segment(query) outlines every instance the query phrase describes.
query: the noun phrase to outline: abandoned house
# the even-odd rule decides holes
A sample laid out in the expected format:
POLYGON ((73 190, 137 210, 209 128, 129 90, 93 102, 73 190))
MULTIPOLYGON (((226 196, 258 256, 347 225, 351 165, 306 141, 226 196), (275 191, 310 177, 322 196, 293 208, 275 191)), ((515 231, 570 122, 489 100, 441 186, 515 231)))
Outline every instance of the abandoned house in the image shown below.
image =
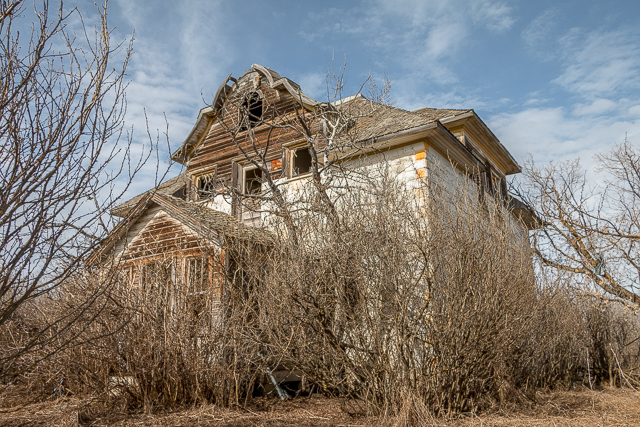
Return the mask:
POLYGON ((422 108, 411 112, 373 102, 359 95, 330 103, 316 101, 305 95, 296 83, 267 68, 255 64, 237 80, 230 75, 222 82, 211 105, 201 110, 192 129, 180 147, 170 157, 184 166, 183 173, 116 207, 111 214, 123 218, 88 260, 94 263, 116 263, 132 283, 167 280, 186 286, 194 293, 212 288, 222 302, 224 271, 231 263, 224 251, 225 239, 242 239, 268 246, 269 234, 262 226, 269 219, 263 205, 268 194, 287 191, 290 198, 305 183, 329 166, 358 159, 368 159, 369 164, 385 159, 402 166, 398 171, 407 179, 422 179, 427 176, 429 164, 439 163, 449 169, 452 176, 464 176, 476 182, 480 191, 510 203, 515 216, 520 216, 524 237, 531 219, 521 204, 507 194, 505 176, 521 172, 520 167, 505 147, 473 110, 422 108))

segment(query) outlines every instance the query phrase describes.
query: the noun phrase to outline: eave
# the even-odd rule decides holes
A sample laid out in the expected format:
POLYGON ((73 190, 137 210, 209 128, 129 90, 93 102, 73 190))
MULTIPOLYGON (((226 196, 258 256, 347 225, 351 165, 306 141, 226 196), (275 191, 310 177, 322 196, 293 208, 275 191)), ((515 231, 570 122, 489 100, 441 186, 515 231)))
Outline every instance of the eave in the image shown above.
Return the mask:
POLYGON ((440 119, 440 121, 449 129, 461 126, 467 128, 471 133, 479 138, 481 143, 487 148, 495 160, 503 170, 505 170, 506 175, 520 173, 522 169, 509 152, 490 129, 474 111, 470 111, 462 114, 440 119))
POLYGON ((222 246, 226 237, 251 241, 262 244, 269 244, 270 238, 268 234, 262 230, 244 224, 228 214, 210 209, 198 204, 182 200, 172 196, 155 193, 150 193, 142 198, 129 213, 100 244, 98 248, 86 259, 85 264, 90 265, 98 264, 120 239, 124 237, 128 231, 138 219, 148 208, 152 203, 160 206, 169 216, 193 230, 200 236, 213 245, 222 246))
POLYGON ((453 162, 458 168, 464 171, 471 171, 482 166, 481 164, 467 149, 443 124, 438 121, 434 121, 427 124, 377 137, 373 139, 368 143, 364 149, 360 150, 355 149, 342 152, 334 152, 331 159, 347 159, 355 157, 361 154, 366 154, 378 152, 394 148, 398 146, 424 139, 428 141, 430 145, 446 158, 453 162))

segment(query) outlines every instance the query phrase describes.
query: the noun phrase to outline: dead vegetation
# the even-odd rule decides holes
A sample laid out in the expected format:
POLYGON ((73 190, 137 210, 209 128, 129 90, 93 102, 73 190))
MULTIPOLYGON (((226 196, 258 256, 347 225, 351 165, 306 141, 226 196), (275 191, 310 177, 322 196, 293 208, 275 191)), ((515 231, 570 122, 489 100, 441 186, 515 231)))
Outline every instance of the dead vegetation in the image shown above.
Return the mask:
MULTIPOLYGON (((414 165, 394 160, 369 161, 378 151, 356 159, 358 138, 333 141, 326 132, 319 139, 316 127, 350 128, 348 118, 327 103, 310 127, 306 114, 296 117, 303 130, 278 122, 270 128, 301 133, 310 178, 300 177, 288 187, 270 176, 275 160, 258 151, 246 155, 257 171, 249 175, 249 193, 240 180, 227 193, 235 208, 245 208, 267 227, 270 238, 259 243, 230 236, 215 250, 203 242, 197 270, 209 280, 183 279, 191 264, 177 264, 175 256, 150 259, 136 274, 112 269, 108 272, 86 268, 68 268, 43 295, 15 305, 9 297, 0 332, 0 361, 9 361, 11 383, 1 384, 5 425, 185 425, 446 425, 565 422, 575 417, 593 422, 610 411, 615 422, 634 423, 638 417, 635 390, 639 385, 640 327, 637 316, 629 307, 577 291, 572 280, 534 265, 525 231, 509 211, 506 194, 478 192, 470 178, 476 171, 458 171, 455 166, 431 164, 418 175, 414 165), (282 402, 266 396, 269 371, 288 372, 302 383, 288 392, 299 397, 282 402), (342 141, 349 153, 331 158, 331 145, 342 141), (594 391, 603 385, 620 386, 626 390, 594 391), (560 391, 587 387, 580 393, 560 391)), ((229 132, 250 137, 235 144, 257 147, 251 138, 256 122, 252 98, 243 100, 245 119, 229 132)), ((202 190, 218 191, 204 181, 202 190)), ((23 280, 10 273, 5 281, 23 280)), ((28 295, 6 285, 17 296, 28 295)))
POLYGON ((580 387, 573 391, 549 392, 536 392, 534 404, 514 407, 494 408, 482 414, 466 414, 451 418, 436 418, 427 411, 404 410, 396 416, 382 417, 369 417, 357 412, 357 405, 342 399, 330 399, 321 397, 301 398, 283 402, 269 398, 256 399, 251 406, 224 408, 212 405, 199 406, 195 408, 155 412, 120 412, 91 399, 65 398, 10 408, 4 405, 0 415, 0 424, 7 427, 28 426, 122 426, 174 427, 187 425, 240 427, 247 426, 368 426, 375 427, 426 426, 456 427, 479 426, 520 426, 559 427, 563 426, 588 427, 599 425, 614 426, 634 426, 640 423, 640 397, 637 392, 627 389, 608 388, 595 390, 580 387))
MULTIPOLYGON (((603 385, 636 386, 639 326, 635 314, 624 307, 599 300, 579 298, 558 276, 535 276, 530 251, 513 218, 500 201, 477 197, 464 182, 457 186, 439 186, 435 169, 429 179, 410 184, 396 179, 391 165, 358 174, 351 169, 348 185, 335 190, 337 224, 312 209, 299 209, 293 218, 302 234, 293 248, 285 226, 271 224, 271 245, 229 240, 224 249, 232 263, 223 271, 224 257, 212 250, 210 274, 227 274, 203 288, 180 281, 179 267, 168 260, 158 260, 141 272, 144 286, 132 287, 127 276, 97 297, 84 322, 77 322, 72 329, 50 330, 52 346, 61 348, 34 366, 3 391, 5 410, 28 402, 39 402, 28 411, 52 411, 51 418, 71 416, 127 425, 132 415, 140 425, 180 425, 168 411, 189 407, 180 417, 204 423, 224 422, 228 425, 293 425, 305 417, 318 425, 357 424, 363 419, 395 425, 424 425, 425 419, 437 425, 452 417, 471 424, 483 418, 553 407, 540 398, 540 390, 599 387, 603 385), (267 369, 292 372, 304 378, 299 398, 281 404, 264 395, 267 369), (51 407, 52 392, 63 377, 66 397, 51 407), (305 406, 308 394, 325 396, 318 408, 305 406), (325 417, 322 411, 342 405, 341 410, 325 417), (224 306, 220 306, 220 287, 224 281, 224 306), (77 414, 62 416, 55 407, 77 414), (6 397, 19 390, 17 401, 6 397), (64 340, 78 345, 59 346, 64 340)), ((86 274, 66 282, 53 299, 41 300, 39 308, 20 312, 24 325, 49 319, 86 299, 99 275, 86 274)), ((2 341, 10 344, 21 331, 3 329, 2 341)), ((34 361, 25 355, 18 363, 28 367, 34 361)))

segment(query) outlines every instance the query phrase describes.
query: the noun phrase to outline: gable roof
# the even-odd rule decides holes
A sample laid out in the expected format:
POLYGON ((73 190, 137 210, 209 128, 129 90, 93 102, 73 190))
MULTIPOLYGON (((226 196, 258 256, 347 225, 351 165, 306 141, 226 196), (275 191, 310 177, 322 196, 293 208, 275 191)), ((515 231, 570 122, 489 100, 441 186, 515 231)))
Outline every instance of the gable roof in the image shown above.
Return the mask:
MULTIPOLYGON (((371 109, 371 114, 366 114, 367 105, 376 104, 359 95, 333 103, 319 102, 305 95, 296 83, 272 70, 254 63, 250 69, 240 79, 251 73, 258 73, 266 79, 271 88, 288 91, 301 105, 312 110, 318 108, 358 109, 366 113, 357 118, 354 128, 358 133, 360 141, 374 140, 400 133, 409 133, 412 129, 418 132, 425 126, 438 121, 448 129, 464 124, 473 128, 474 132, 480 135, 483 143, 491 150, 495 151, 498 162, 508 175, 522 171, 520 167, 508 151, 472 109, 447 109, 423 108, 412 111, 403 110, 395 107, 378 104, 371 109)), ((211 124, 227 97, 237 86, 238 81, 228 75, 216 93, 212 106, 202 109, 194 126, 180 148, 172 154, 171 159, 183 164, 187 157, 204 138, 211 124), (230 86, 226 85, 230 81, 234 83, 230 86)), ((462 144, 461 147, 471 153, 470 148, 462 144)))
POLYGON ((237 81, 241 79, 248 74, 256 72, 265 77, 271 88, 279 90, 285 90, 291 94, 296 100, 304 106, 312 109, 325 104, 317 101, 309 97, 303 93, 299 85, 286 77, 282 77, 276 72, 268 68, 257 64, 253 64, 250 70, 246 71, 241 78, 237 80, 228 75, 218 89, 211 105, 200 110, 198 117, 194 126, 180 147, 171 155, 171 159, 179 163, 183 164, 190 151, 195 148, 205 135, 212 121, 216 118, 219 111, 228 95, 237 87, 237 81), (234 83, 230 86, 226 85, 230 81, 234 83))
POLYGON ((233 238, 243 240, 249 240, 259 243, 267 244, 271 241, 268 233, 262 229, 246 225, 232 216, 223 212, 211 209, 201 204, 187 201, 171 196, 166 196, 160 195, 161 205, 170 210, 169 214, 196 231, 203 236, 213 240, 217 240, 221 243, 224 238, 233 238))
POLYGON ((122 217, 122 218, 126 217, 130 210, 143 198, 150 193, 156 192, 157 194, 174 196, 178 193, 186 188, 186 175, 183 173, 160 184, 156 187, 134 197, 122 203, 111 209, 110 213, 114 216, 122 217))
POLYGON ((249 240, 254 242, 268 245, 271 240, 269 235, 266 231, 246 225, 232 216, 225 213, 208 208, 197 203, 189 202, 176 197, 155 192, 149 192, 142 195, 138 202, 130 209, 125 219, 119 222, 94 252, 89 255, 85 262, 90 265, 99 262, 108 251, 112 249, 118 240, 122 238, 152 204, 157 204, 170 216, 195 231, 202 237, 214 244, 221 246, 226 238, 232 238, 242 240, 249 240))

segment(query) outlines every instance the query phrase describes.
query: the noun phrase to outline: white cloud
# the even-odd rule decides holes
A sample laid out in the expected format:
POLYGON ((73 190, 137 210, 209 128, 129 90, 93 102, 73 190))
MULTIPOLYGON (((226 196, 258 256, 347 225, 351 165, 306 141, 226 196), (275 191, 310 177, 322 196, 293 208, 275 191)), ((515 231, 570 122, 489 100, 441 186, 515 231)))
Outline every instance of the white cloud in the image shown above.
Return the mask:
MULTIPOLYGON (((132 146, 141 153, 143 145, 148 152, 150 139, 155 143, 159 136, 158 150, 126 192, 124 199, 132 197, 153 187, 168 168, 170 153, 178 148, 194 124, 198 112, 212 96, 226 74, 233 57, 223 31, 224 13, 219 7, 216 14, 202 13, 217 5, 202 0, 190 2, 189 8, 167 1, 152 4, 142 0, 119 0, 111 9, 112 17, 119 13, 120 25, 116 34, 125 35, 135 26, 134 54, 127 70, 130 81, 127 91, 127 129, 132 130, 132 146), (166 132, 169 137, 171 148, 166 147, 166 132)), ((181 171, 179 165, 174 165, 167 178, 174 176, 181 171)))
POLYGON ((588 103, 575 104, 573 113, 578 116, 593 115, 597 116, 605 113, 609 113, 618 108, 618 106, 613 100, 600 98, 588 103))
POLYGON ((544 98, 540 99, 541 98, 530 98, 522 105, 527 106, 531 106, 543 104, 548 102, 549 100, 544 98))
POLYGON ((424 43, 425 50, 422 56, 426 60, 437 60, 444 57, 452 56, 461 45, 463 41, 468 35, 466 26, 460 22, 439 23, 432 27, 426 35, 424 43))
POLYGON ((488 124, 501 141, 508 147, 518 162, 522 162, 531 155, 537 163, 574 159, 579 157, 587 170, 593 170, 595 153, 609 151, 614 143, 623 142, 626 133, 631 142, 640 142, 640 108, 635 115, 624 118, 606 117, 597 119, 592 115, 575 116, 569 113, 566 108, 558 107, 556 108, 530 108, 518 112, 499 114, 490 118, 488 124))
POLYGON ((474 22, 484 26, 489 30, 500 33, 505 31, 511 28, 515 21, 511 13, 511 8, 505 2, 487 1, 476 1, 471 3, 472 18, 474 22))
POLYGON ((473 41, 473 35, 478 31, 504 32, 512 28, 515 20, 511 9, 505 1, 493 0, 375 0, 363 6, 339 9, 333 8, 309 15, 310 22, 300 36, 309 42, 321 44, 323 48, 331 48, 333 42, 343 45, 345 37, 354 37, 361 46, 375 51, 381 63, 398 62, 401 67, 415 69, 423 79, 429 79, 437 84, 444 85, 458 82, 455 64, 459 59, 459 51, 473 41))
POLYGON ((606 31, 598 30, 587 33, 579 29, 574 29, 561 39, 564 53, 563 61, 565 66, 564 72, 553 81, 568 90, 586 98, 590 98, 613 94, 619 91, 640 88, 640 31, 635 28, 623 28, 613 31, 606 31))
POLYGON ((300 86, 303 92, 308 96, 319 101, 327 101, 327 83, 325 74, 317 72, 309 72, 311 73, 306 73, 297 78, 293 78, 300 86))

